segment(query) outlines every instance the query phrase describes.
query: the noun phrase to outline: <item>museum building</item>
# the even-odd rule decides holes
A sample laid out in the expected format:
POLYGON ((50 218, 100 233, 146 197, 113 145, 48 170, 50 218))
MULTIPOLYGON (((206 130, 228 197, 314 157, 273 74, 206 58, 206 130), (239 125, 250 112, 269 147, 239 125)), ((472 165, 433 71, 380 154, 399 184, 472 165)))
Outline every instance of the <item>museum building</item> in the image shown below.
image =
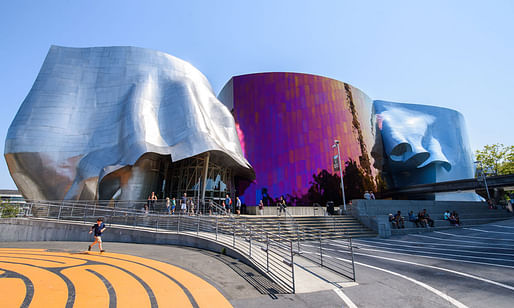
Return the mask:
MULTIPOLYGON (((21 106, 9 129, 6 141, 5 156, 12 177, 24 198, 39 200, 145 200, 153 190, 160 198, 178 197, 185 193, 200 200, 210 199, 221 200, 225 195, 238 196, 248 205, 255 205, 261 200, 270 205, 281 195, 293 206, 340 199, 340 179, 333 163, 338 158, 334 142, 338 139, 347 199, 361 198, 364 189, 379 192, 384 189, 474 177, 473 161, 462 114, 446 108, 372 100, 365 93, 349 84, 329 78, 310 74, 283 72, 258 73, 232 77, 216 97, 206 77, 189 63, 162 52, 134 47, 71 48, 52 46, 33 86, 21 106)), ((453 198, 449 196, 429 195, 426 199, 453 198)))

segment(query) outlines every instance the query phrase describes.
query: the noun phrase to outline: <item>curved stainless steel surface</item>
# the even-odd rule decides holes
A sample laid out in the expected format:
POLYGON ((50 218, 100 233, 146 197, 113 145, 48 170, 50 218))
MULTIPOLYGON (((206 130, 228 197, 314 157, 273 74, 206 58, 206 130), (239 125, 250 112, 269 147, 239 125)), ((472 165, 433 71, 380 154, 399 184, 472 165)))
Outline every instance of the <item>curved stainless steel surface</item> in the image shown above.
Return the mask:
MULTIPOLYGON (((8 131, 5 147, 5 156, 13 179, 26 198, 51 200, 66 199, 93 199, 98 197, 98 186, 104 176, 124 168, 128 168, 118 180, 107 181, 113 186, 106 190, 119 193, 117 187, 134 186, 132 176, 145 181, 153 177, 141 162, 133 173, 130 169, 146 152, 169 156, 176 161, 210 151, 214 151, 226 159, 226 163, 233 166, 250 178, 253 174, 251 167, 243 156, 232 115, 229 110, 218 101, 207 79, 189 63, 161 52, 133 47, 71 48, 52 46, 33 86, 20 108, 8 131)), ((146 198, 144 189, 130 193, 130 198, 146 198)))
MULTIPOLYGON (((399 187, 418 184, 432 183, 452 180, 465 179, 474 177, 473 154, 468 140, 464 118, 459 112, 441 107, 412 104, 406 104, 383 101, 374 101, 374 109, 377 126, 377 131, 380 135, 383 143, 385 158, 384 168, 391 177, 393 187, 399 187)), ((472 199, 476 198, 474 193, 472 199)))

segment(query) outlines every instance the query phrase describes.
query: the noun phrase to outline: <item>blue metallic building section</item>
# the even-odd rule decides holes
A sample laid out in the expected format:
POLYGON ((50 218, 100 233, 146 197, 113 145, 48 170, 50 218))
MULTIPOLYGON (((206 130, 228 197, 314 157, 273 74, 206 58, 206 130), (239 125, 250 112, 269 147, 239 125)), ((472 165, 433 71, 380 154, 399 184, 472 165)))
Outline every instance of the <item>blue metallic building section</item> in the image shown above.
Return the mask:
POLYGON ((395 188, 418 184, 423 184, 462 179, 473 178, 474 174, 473 154, 470 147, 466 131, 466 125, 463 117, 459 112, 441 107, 400 103, 376 100, 374 104, 374 110, 377 132, 382 138, 384 159, 383 164, 384 176, 390 187, 395 188))
POLYGON ((119 176, 108 181, 111 186, 102 190, 112 192, 101 197, 110 198, 115 194, 122 199, 146 199, 148 191, 155 188, 156 168, 161 158, 153 154, 167 156, 174 162, 211 151, 212 157, 226 166, 231 166, 251 178, 252 170, 242 153, 233 118, 229 110, 217 100, 206 77, 189 63, 162 52, 133 47, 68 48, 52 46, 33 86, 20 108, 8 131, 5 148, 5 156, 13 179, 25 197, 31 199, 98 199, 99 184, 104 177, 116 171, 119 176), (144 154, 152 154, 141 160, 144 154))

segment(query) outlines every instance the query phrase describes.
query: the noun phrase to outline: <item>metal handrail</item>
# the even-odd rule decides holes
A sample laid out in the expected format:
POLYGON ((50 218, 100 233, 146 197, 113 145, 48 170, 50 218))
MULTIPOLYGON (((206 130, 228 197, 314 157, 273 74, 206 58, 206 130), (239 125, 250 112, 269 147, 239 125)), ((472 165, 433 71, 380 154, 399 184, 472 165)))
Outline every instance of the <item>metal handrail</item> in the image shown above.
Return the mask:
MULTIPOLYGON (((264 230, 237 219, 231 215, 227 216, 214 215, 210 216, 198 215, 194 216, 184 215, 172 215, 155 212, 149 213, 142 213, 138 208, 131 208, 117 207, 115 203, 112 207, 106 206, 107 202, 49 201, 27 201, 30 216, 37 218, 42 218, 72 221, 79 221, 84 223, 95 222, 98 217, 103 217, 106 223, 111 226, 123 226, 157 232, 185 234, 210 240, 232 249, 245 256, 259 269, 271 279, 285 292, 295 293, 293 242, 287 238, 279 237, 264 230)), ((124 205, 133 204, 127 201, 124 205)))
MULTIPOLYGON (((294 217, 288 212, 287 207, 284 209, 287 217, 289 217, 293 223, 291 228, 295 234, 293 234, 293 238, 296 238, 295 245, 297 250, 294 252, 309 260, 355 281, 355 272, 353 252, 353 247, 351 237, 348 236, 348 248, 346 249, 338 244, 339 252, 348 253, 351 261, 350 266, 347 266, 348 263, 339 261, 337 258, 333 258, 332 250, 327 250, 323 251, 323 243, 330 245, 330 240, 322 236, 331 233, 317 228, 300 226, 294 217), (305 251, 309 253, 302 254, 302 242, 308 241, 309 238, 319 244, 317 249, 313 251, 305 251), (306 236, 306 234, 315 234, 316 236, 306 236)), ((333 232, 336 232, 336 222, 334 217, 331 217, 333 226, 333 232)), ((342 225, 338 225, 337 228, 347 235, 348 233, 342 225)), ((281 234, 280 224, 279 222, 279 234, 281 234)))
POLYGON ((351 237, 335 240, 325 237, 326 233, 325 231, 315 228, 307 227, 301 227, 301 235, 299 235, 301 239, 297 241, 297 251, 301 256, 330 270, 351 279, 355 282, 355 272, 352 239, 351 237), (338 260, 341 254, 346 254, 350 263, 338 260), (337 252, 337 259, 334 251, 336 250, 337 252))
MULTIPOLYGON (((270 241, 265 245, 274 249, 281 249, 301 256, 311 261, 349 278, 355 280, 355 271, 347 267, 345 262, 332 257, 334 249, 326 249, 326 247, 335 244, 339 253, 346 253, 351 259, 351 264, 353 269, 353 247, 350 239, 340 239, 338 244, 327 238, 331 233, 317 228, 300 226, 294 217, 286 210, 286 217, 290 219, 290 223, 280 223, 278 233, 270 233, 258 225, 253 225, 247 221, 239 219, 216 202, 212 201, 216 222, 212 229, 215 234, 215 240, 219 239, 218 235, 229 229, 232 234, 232 245, 239 243, 235 238, 242 236, 246 239, 252 238, 252 246, 258 238, 266 238, 270 241), (252 230, 251 236, 246 235, 248 229, 252 230), (220 213, 224 215, 219 217, 220 213), (315 250, 312 246, 316 246, 315 250)), ((43 206, 47 211, 44 216, 51 218, 86 221, 95 221, 97 216, 105 216, 107 220, 117 224, 134 226, 141 226, 145 224, 142 220, 158 220, 164 217, 181 217, 167 222, 175 227, 186 226, 187 218, 179 212, 172 216, 168 215, 165 208, 160 211, 150 211, 144 214, 136 205, 143 206, 147 201, 122 201, 118 202, 106 201, 67 201, 26 201, 31 205, 41 205, 46 204, 47 207, 43 206), (49 207, 58 207, 57 211, 49 207)), ((198 220, 210 224, 204 221, 210 216, 201 216, 198 220)), ((334 228, 341 229, 342 226, 337 225, 333 218, 334 228)), ((28 211, 30 217, 32 211, 28 211)), ((250 252, 246 255, 251 256, 250 252)))

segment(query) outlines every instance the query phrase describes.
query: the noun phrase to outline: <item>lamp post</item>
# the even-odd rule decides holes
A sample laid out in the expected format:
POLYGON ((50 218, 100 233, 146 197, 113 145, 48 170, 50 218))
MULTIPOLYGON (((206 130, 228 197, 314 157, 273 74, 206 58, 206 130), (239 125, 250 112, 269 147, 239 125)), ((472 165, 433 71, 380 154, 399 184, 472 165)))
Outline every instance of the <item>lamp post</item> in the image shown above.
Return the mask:
POLYGON ((337 148, 338 156, 339 171, 340 171, 341 185, 343 200, 343 204, 345 214, 346 212, 346 205, 345 198, 344 185, 342 168, 341 161, 339 144, 340 142, 339 140, 335 140, 333 145, 332 148, 337 148))
POLYGON ((486 177, 484 171, 484 169, 481 161, 476 161, 473 163, 480 165, 481 174, 484 180, 484 182, 488 198, 488 203, 490 199, 491 200, 490 194, 488 188, 486 177))

